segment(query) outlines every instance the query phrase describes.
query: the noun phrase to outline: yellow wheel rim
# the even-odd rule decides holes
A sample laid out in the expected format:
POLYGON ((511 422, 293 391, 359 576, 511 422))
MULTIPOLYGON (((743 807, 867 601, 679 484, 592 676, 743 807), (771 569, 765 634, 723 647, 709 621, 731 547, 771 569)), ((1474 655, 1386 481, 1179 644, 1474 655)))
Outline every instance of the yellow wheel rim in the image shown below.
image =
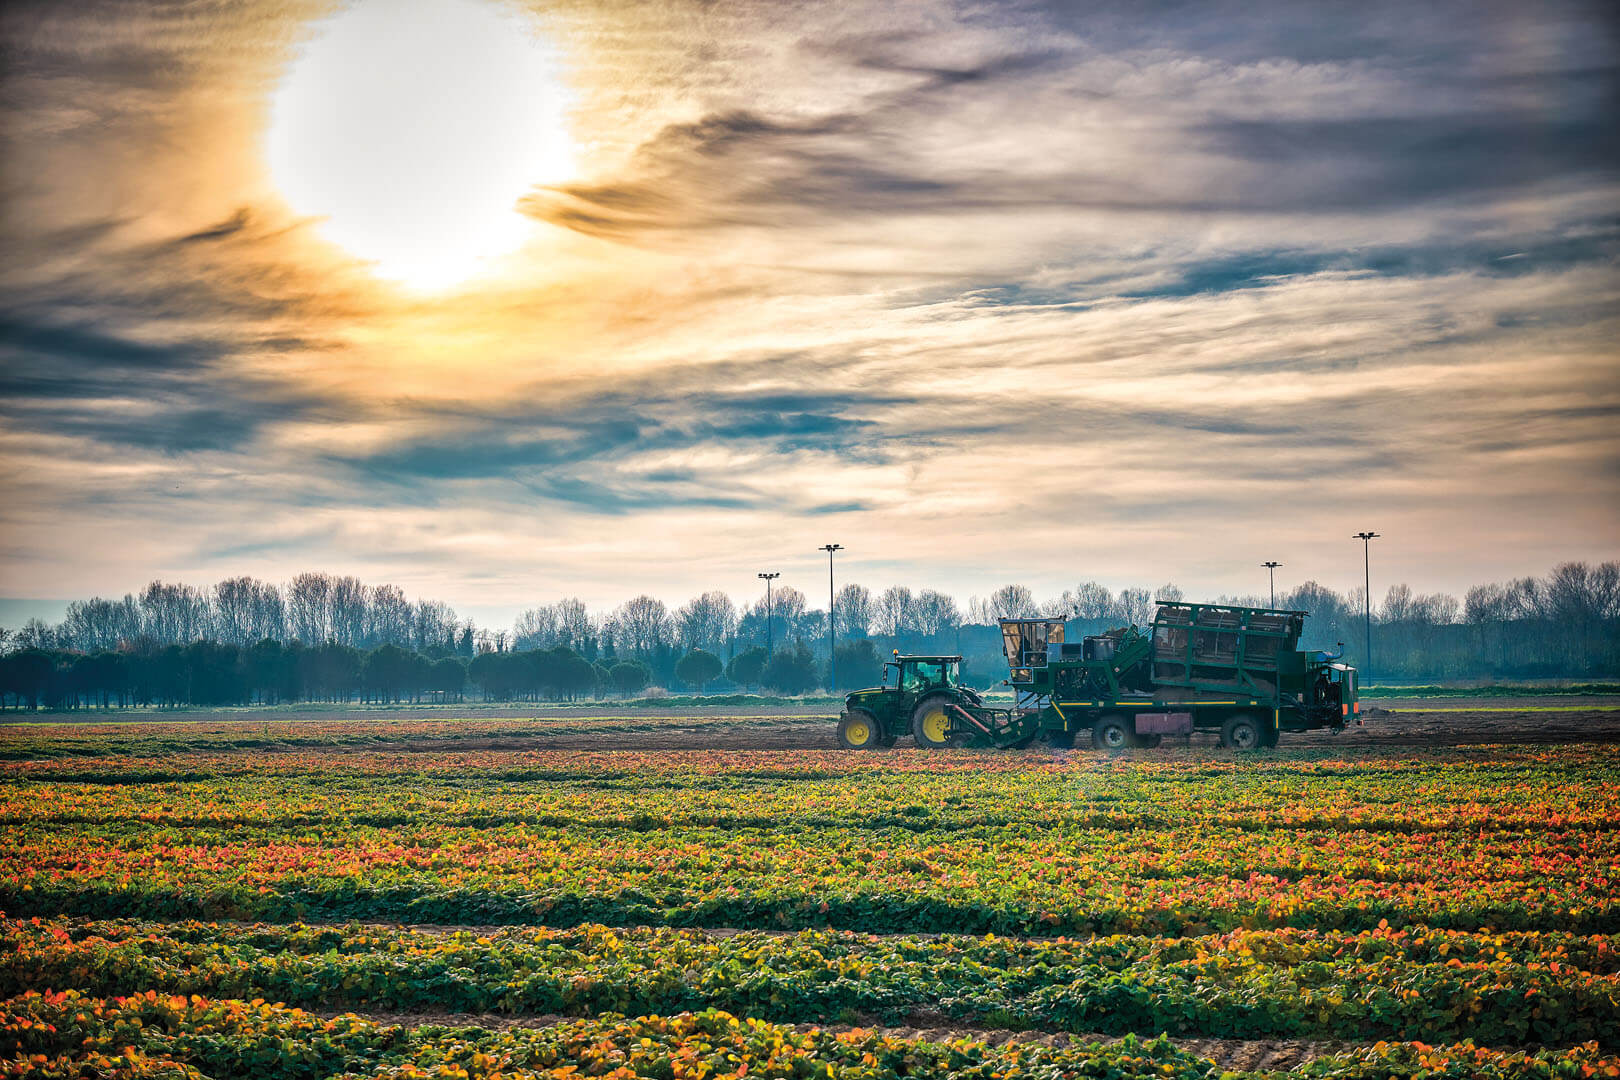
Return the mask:
POLYGON ((923 717, 922 726, 923 733, 929 741, 936 743, 944 742, 947 738, 948 726, 948 717, 943 709, 937 709, 928 713, 923 717))
POLYGON ((863 746, 868 742, 871 736, 870 728, 863 721, 855 721, 847 725, 845 732, 847 741, 852 745, 863 746))

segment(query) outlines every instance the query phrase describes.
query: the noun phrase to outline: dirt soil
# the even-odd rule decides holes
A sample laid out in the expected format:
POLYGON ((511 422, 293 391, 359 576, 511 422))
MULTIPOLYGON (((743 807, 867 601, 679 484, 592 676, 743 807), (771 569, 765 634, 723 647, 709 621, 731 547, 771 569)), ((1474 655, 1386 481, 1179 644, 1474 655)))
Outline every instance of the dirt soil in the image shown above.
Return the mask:
MULTIPOLYGON (((1283 733, 1281 747, 1394 746, 1450 746, 1495 743, 1540 744, 1591 742, 1620 743, 1620 698, 1540 699, 1386 699, 1376 703, 1361 725, 1338 732, 1283 733)), ((564 732, 526 737, 455 740, 459 749, 564 749, 641 751, 667 749, 834 749, 836 716, 829 712, 818 715, 783 715, 770 721, 683 726, 683 715, 649 716, 648 730, 616 732, 610 741, 590 732, 564 732)), ((1192 747, 1218 746, 1215 733, 1196 733, 1191 740, 1192 747)), ((1171 748, 1179 743, 1170 738, 1164 745, 1171 748)), ((1041 743, 1028 752, 1043 752, 1041 743)), ((397 749, 414 748, 402 743, 397 749)))
MULTIPOLYGON (((437 708, 349 714, 332 710, 257 712, 250 710, 193 711, 182 715, 141 717, 135 722, 152 721, 242 724, 363 720, 377 723, 381 734, 390 721, 517 719, 569 719, 565 730, 484 734, 458 738, 406 738, 324 748, 328 751, 528 750, 533 749, 642 751, 692 749, 836 749, 835 710, 822 706, 740 710, 722 708, 553 710, 530 708, 480 710, 458 717, 437 708), (611 735, 591 728, 599 720, 632 721, 629 725, 614 724, 611 735)), ((1281 748, 1412 746, 1450 746, 1488 744, 1620 743, 1620 696, 1551 696, 1520 698, 1373 699, 1364 703, 1364 723, 1341 732, 1283 733, 1281 748)), ((1188 742, 1167 738, 1165 746, 1213 747, 1219 743, 1214 733, 1199 732, 1188 742)), ((54 722, 77 725, 82 717, 51 717, 54 722)), ((1049 752, 1039 742, 1028 753, 1049 752)))

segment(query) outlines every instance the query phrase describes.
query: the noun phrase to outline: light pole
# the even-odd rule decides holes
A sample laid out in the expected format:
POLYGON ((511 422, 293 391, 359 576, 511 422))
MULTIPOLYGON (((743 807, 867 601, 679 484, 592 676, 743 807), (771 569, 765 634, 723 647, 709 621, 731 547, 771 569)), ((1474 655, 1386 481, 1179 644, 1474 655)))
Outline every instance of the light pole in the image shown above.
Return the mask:
POLYGON ((1366 656, 1365 662, 1366 674, 1362 681, 1362 685, 1367 685, 1370 680, 1371 658, 1370 611, 1371 600, 1370 587, 1370 540, 1380 536, 1376 532, 1364 531, 1355 534, 1353 538, 1362 539, 1364 543, 1364 604, 1366 656))
POLYGON ((767 584, 767 653, 768 657, 773 654, 772 615, 771 587, 773 580, 781 576, 779 572, 762 573, 757 574, 758 578, 765 580, 767 584))
POLYGON ((1268 569, 1270 577, 1270 605, 1274 610, 1275 606, 1275 581, 1274 572, 1276 568, 1283 564, 1279 562, 1273 561, 1267 561, 1260 564, 1264 567, 1268 569))
POLYGON ((844 549, 842 545, 829 543, 819 549, 826 551, 829 557, 829 602, 828 619, 829 641, 829 691, 836 695, 835 625, 834 620, 835 597, 833 581, 833 557, 835 552, 844 549))

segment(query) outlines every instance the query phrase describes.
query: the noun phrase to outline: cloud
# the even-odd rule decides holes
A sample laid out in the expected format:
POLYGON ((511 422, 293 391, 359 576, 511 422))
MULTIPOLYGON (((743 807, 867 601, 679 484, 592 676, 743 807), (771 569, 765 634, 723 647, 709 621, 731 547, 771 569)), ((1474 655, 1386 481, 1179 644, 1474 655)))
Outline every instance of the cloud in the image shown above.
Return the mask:
POLYGON ((1480 5, 1098 4, 673 4, 632 10, 580 0, 539 11, 573 63, 583 174, 526 198, 532 242, 502 273, 459 294, 414 299, 387 290, 278 202, 256 149, 265 92, 300 36, 299 11, 268 3, 212 11, 37 6, 6 9, 0 291, 0 438, 7 579, 55 596, 124 589, 159 572, 200 577, 328 566, 489 601, 569 589, 611 601, 627 590, 712 587, 761 557, 837 529, 853 562, 967 593, 1009 579, 1166 578, 1222 592, 1260 546, 1333 582, 1339 560, 1320 545, 1353 518, 1403 540, 1388 556, 1425 590, 1610 552, 1620 507, 1613 340, 1620 334, 1614 25, 1596 4, 1480 5))

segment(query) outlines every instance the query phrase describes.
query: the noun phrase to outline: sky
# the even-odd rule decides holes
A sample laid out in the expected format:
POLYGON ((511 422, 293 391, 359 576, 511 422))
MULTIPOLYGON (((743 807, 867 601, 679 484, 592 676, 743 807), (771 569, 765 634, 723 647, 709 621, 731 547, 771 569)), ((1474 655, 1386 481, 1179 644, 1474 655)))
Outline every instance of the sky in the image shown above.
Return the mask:
POLYGON ((576 595, 602 608, 643 591, 675 603, 708 588, 751 597, 761 569, 815 596, 826 586, 823 543, 840 542, 839 580, 981 595, 1014 580, 1048 596, 1089 578, 1114 586, 1176 582, 1193 598, 1259 591, 1270 558, 1284 582, 1360 585, 1362 529, 1375 529, 1374 576, 1434 592, 1620 555, 1620 25, 1606 3, 861 3, 406 0, 348 4, 249 2, 7 4, 0 16, 0 595, 13 603, 128 593, 156 577, 202 585, 241 573, 282 581, 307 568, 348 574, 493 614, 576 595))

